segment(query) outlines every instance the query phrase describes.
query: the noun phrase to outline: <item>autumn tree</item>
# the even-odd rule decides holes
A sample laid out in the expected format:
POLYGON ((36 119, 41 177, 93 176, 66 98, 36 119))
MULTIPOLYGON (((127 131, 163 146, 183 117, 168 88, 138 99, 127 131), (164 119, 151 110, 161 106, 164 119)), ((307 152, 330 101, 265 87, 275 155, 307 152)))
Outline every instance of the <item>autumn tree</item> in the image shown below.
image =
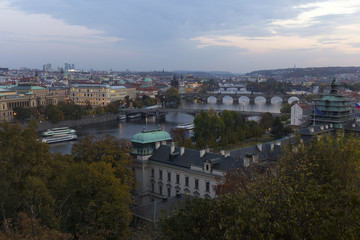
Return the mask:
POLYGON ((208 200, 195 200, 198 202, 189 203, 175 215, 163 220, 162 229, 166 238, 173 239, 312 239, 357 239, 360 233, 360 193, 359 189, 360 177, 359 166, 360 152, 359 147, 360 139, 352 137, 327 136, 313 139, 308 145, 299 140, 287 145, 283 150, 283 154, 278 163, 269 166, 259 165, 252 165, 248 168, 236 169, 229 173, 217 191, 219 198, 208 200), (191 222, 191 226, 185 224, 191 222))

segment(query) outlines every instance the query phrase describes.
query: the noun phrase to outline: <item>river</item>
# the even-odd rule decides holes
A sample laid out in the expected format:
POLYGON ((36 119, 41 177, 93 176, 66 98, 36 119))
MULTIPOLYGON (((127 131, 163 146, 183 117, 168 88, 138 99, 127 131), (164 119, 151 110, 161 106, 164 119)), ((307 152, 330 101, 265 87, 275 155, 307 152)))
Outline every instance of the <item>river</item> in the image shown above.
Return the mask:
MULTIPOLYGON (((134 134, 141 132, 144 127, 147 129, 155 129, 160 127, 163 130, 170 132, 170 130, 180 123, 193 122, 194 118, 191 116, 184 113, 173 113, 173 112, 166 115, 166 120, 157 120, 153 117, 145 119, 138 119, 106 122, 99 124, 93 124, 81 126, 76 128, 79 139, 89 135, 93 135, 98 137, 105 134, 109 134, 117 138, 121 138, 131 140, 134 134)), ((199 104, 182 102, 179 108, 186 109, 208 109, 212 108, 215 110, 226 110, 247 111, 264 112, 279 113, 282 104, 280 102, 269 104, 262 102, 257 102, 253 104, 245 103, 234 103, 230 100, 222 103, 215 103, 199 104)), ((51 144, 51 153, 59 152, 66 154, 70 153, 72 146, 76 141, 64 142, 51 144)))

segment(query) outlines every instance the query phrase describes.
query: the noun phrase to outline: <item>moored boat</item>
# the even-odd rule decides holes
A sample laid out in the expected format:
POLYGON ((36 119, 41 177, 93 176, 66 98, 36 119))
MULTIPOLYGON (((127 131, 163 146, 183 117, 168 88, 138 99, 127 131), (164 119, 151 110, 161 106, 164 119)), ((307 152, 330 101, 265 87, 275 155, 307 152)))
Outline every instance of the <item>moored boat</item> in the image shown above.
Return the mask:
POLYGON ((182 124, 178 124, 176 127, 177 129, 181 129, 190 130, 194 129, 194 127, 195 127, 193 123, 180 123, 182 124))
POLYGON ((132 114, 127 116, 128 119, 141 118, 141 113, 135 113, 137 114, 132 114))
POLYGON ((56 136, 70 134, 75 134, 76 136, 76 130, 72 129, 68 127, 61 127, 59 128, 55 128, 49 129, 46 131, 42 132, 41 136, 42 135, 44 137, 56 136))
POLYGON ((76 134, 66 134, 62 135, 59 135, 47 137, 44 137, 42 140, 42 142, 47 143, 54 143, 68 141, 76 140, 78 138, 76 134))
POLYGON ((127 118, 126 115, 119 115, 118 118, 118 120, 125 120, 127 118))

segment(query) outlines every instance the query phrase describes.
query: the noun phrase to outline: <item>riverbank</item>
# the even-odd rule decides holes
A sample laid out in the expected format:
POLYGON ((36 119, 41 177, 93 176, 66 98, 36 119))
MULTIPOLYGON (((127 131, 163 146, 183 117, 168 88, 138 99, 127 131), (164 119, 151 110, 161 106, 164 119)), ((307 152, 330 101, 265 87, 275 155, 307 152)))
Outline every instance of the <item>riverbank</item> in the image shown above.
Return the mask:
POLYGON ((105 115, 101 115, 87 116, 77 120, 67 120, 61 121, 57 123, 47 122, 38 122, 38 131, 44 131, 51 128, 62 127, 77 127, 90 124, 102 123, 103 122, 113 121, 118 119, 118 114, 103 114, 105 115))

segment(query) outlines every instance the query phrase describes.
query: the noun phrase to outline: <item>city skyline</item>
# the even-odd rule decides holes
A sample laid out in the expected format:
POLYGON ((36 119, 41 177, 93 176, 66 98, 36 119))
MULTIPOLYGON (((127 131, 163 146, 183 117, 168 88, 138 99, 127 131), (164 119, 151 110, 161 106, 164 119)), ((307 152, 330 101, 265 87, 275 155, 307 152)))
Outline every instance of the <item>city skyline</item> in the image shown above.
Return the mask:
POLYGON ((298 1, 293 3, 283 0, 272 2, 258 0, 253 2, 229 0, 221 2, 215 1, 190 1, 172 2, 161 0, 149 2, 141 0, 135 2, 130 0, 120 1, 109 0, 100 2, 93 0, 84 1, 56 0, 52 1, 36 0, 0 0, 0 50, 1 54, 0 67, 18 68, 23 67, 40 68, 47 63, 51 63, 53 67, 62 66, 67 62, 75 63, 76 68, 83 69, 153 71, 151 70, 228 71, 235 73, 243 73, 261 69, 269 69, 299 67, 360 66, 360 28, 358 23, 360 19, 360 3, 356 1, 338 1, 334 0, 320 1, 298 1))

